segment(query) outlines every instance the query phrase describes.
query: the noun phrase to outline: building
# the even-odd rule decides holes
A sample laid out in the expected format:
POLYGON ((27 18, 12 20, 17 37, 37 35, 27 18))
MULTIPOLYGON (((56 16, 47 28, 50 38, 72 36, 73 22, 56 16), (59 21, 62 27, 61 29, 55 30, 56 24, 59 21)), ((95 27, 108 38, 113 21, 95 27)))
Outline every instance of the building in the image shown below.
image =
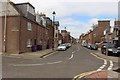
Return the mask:
POLYGON ((79 42, 80 44, 84 43, 84 34, 81 34, 79 37, 79 42))
POLYGON ((97 25, 92 29, 94 30, 89 30, 88 33, 87 33, 83 35, 81 35, 80 40, 81 38, 80 42, 88 43, 93 44, 97 43, 100 44, 104 39, 103 40, 104 36, 104 31, 108 28, 110 28, 110 20, 100 20, 98 21, 98 25, 97 25))
POLYGON ((74 38, 69 34, 71 33, 66 30, 61 30, 61 34, 63 37, 63 43, 70 43, 74 42, 74 38))
POLYGON ((63 37, 63 43, 67 43, 68 41, 68 35, 66 30, 61 30, 61 34, 63 37))
MULTIPOLYGON (((5 12, 1 14, 0 19, 1 20, 3 21, 1 26, 3 31, 2 38, 3 44, 2 49, 3 47, 2 51, 4 52, 11 53, 22 53, 26 52, 35 51, 43 49, 47 49, 48 47, 49 45, 50 47, 49 41, 50 37, 49 39, 49 28, 46 26, 42 24, 41 24, 38 22, 36 20, 35 8, 29 3, 23 3, 15 4, 12 2, 8 2, 6 7, 4 10, 4 6, 2 6, 4 11, 5 12)), ((4 5, 6 4, 5 2, 4 5)))
MULTIPOLYGON (((52 20, 48 17, 45 16, 47 15, 40 13, 41 14, 37 13, 36 16, 36 22, 37 22, 41 25, 42 25, 46 28, 48 29, 48 33, 45 33, 48 35, 47 39, 48 37, 47 42, 47 49, 53 48, 52 47, 54 44, 54 27, 52 25, 52 20)), ((44 32, 43 29, 42 31, 44 32)), ((44 33, 43 32, 43 34, 44 34, 44 33)), ((44 38, 44 35, 43 36, 44 38)), ((46 38, 46 37, 45 36, 45 38, 46 38)))
POLYGON ((56 48, 57 47, 59 43, 58 39, 59 31, 59 21, 55 21, 54 23, 53 21, 54 31, 54 48, 56 48))
POLYGON ((63 43, 63 37, 61 33, 59 31, 58 40, 59 45, 63 43))
POLYGON ((98 23, 98 27, 94 30, 96 31, 92 31, 95 32, 92 34, 94 34, 96 38, 95 37, 95 42, 99 43, 103 41, 104 34, 104 30, 107 30, 105 29, 110 28, 110 20, 99 20, 98 23))
POLYGON ((119 46, 120 48, 120 21, 118 20, 117 22, 115 19, 114 24, 114 31, 115 37, 113 39, 114 44, 118 47, 119 46))

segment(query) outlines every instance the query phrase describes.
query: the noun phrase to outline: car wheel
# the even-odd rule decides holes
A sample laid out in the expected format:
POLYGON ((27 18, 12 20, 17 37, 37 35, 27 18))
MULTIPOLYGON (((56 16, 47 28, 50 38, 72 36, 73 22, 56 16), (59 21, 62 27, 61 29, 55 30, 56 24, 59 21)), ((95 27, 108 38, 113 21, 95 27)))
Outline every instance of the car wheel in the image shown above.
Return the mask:
POLYGON ((111 54, 110 50, 109 52, 108 50, 108 56, 112 55, 111 54))
POLYGON ((119 57, 120 57, 120 53, 118 53, 114 56, 119 57))
POLYGON ((101 51, 102 54, 104 54, 104 51, 101 51))

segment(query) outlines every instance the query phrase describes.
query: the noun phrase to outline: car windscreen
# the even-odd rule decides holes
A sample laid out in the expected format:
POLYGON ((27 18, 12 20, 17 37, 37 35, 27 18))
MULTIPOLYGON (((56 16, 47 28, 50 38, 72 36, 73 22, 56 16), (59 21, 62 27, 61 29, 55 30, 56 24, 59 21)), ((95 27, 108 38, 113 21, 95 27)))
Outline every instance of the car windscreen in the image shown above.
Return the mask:
POLYGON ((108 46, 107 44, 108 48, 114 48, 115 47, 114 44, 108 44, 108 46))

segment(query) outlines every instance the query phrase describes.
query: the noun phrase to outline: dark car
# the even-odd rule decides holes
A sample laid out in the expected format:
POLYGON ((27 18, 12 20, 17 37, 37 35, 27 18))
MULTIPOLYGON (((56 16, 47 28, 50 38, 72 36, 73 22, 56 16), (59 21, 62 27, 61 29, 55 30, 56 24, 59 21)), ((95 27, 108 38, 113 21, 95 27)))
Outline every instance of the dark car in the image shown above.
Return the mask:
POLYGON ((101 48, 101 52, 102 54, 106 54, 106 48, 108 44, 109 43, 103 43, 101 48))
POLYGON ((98 48, 99 47, 95 44, 91 44, 90 47, 91 50, 97 50, 98 48))
POLYGON ((120 47, 115 47, 115 45, 110 43, 105 43, 107 44, 103 44, 101 50, 103 54, 112 55, 119 56, 120 54, 120 47))
POLYGON ((83 43, 82 45, 83 47, 87 47, 87 43, 83 43))
POLYGON ((91 44, 89 42, 87 45, 88 50, 89 49, 91 49, 91 44))

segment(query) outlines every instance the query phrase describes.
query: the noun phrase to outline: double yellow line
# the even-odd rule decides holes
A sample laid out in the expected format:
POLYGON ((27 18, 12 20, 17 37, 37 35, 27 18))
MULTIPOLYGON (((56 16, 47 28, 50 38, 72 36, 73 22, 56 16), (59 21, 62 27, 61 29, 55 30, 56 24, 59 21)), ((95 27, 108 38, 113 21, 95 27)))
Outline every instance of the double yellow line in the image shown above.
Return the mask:
POLYGON ((89 53, 99 59, 104 60, 105 60, 105 59, 98 56, 93 53, 89 53))
POLYGON ((81 78, 85 78, 84 77, 94 73, 99 72, 95 70, 95 71, 86 72, 78 75, 73 78, 72 80, 80 80, 81 78))
MULTIPOLYGON (((98 72, 97 70, 93 70, 95 71, 86 72, 78 75, 73 78, 72 80, 80 80, 80 79, 92 74, 98 72)), ((104 60, 106 60, 92 53, 89 53, 99 59, 104 60)))

